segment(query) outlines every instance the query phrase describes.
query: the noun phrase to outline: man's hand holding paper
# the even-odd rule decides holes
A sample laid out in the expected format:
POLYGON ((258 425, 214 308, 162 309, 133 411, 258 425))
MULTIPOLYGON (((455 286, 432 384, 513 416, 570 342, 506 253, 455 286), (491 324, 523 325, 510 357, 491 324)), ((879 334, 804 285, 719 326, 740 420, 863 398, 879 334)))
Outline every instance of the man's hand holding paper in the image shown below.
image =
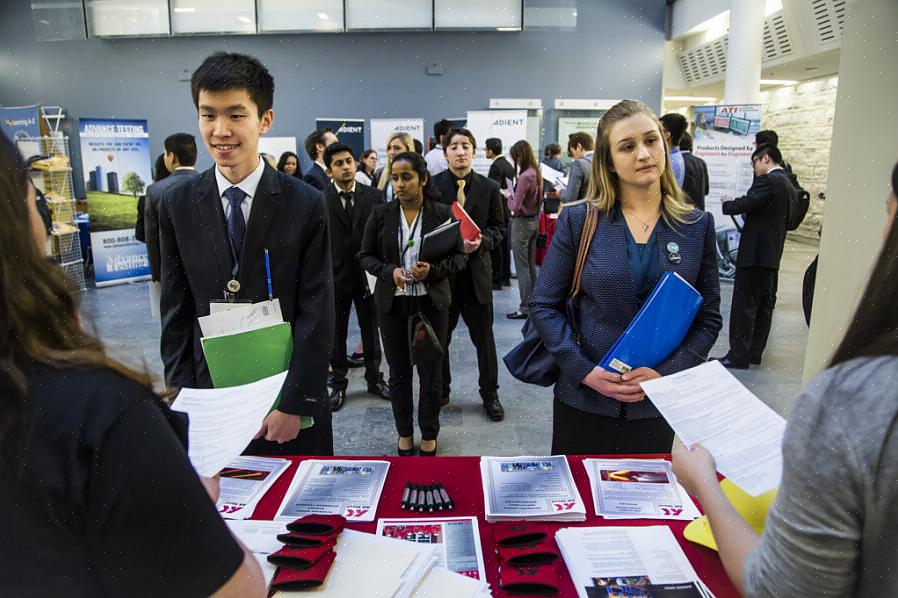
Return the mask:
POLYGON ((276 409, 270 412, 265 418, 259 431, 254 438, 257 439, 264 437, 267 441, 277 442, 280 444, 291 441, 298 437, 301 429, 301 416, 289 414, 283 412, 276 409))

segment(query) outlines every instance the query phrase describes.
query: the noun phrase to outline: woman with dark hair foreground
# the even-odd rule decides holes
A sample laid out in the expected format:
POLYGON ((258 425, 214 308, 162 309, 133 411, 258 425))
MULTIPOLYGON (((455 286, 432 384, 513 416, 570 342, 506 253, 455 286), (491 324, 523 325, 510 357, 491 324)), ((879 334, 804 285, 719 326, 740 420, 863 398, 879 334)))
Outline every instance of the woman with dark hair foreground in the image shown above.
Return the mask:
POLYGON ((233 538, 214 507, 218 481, 199 479, 186 455, 186 422, 169 410, 152 391, 150 378, 108 357, 101 343, 81 329, 75 303, 61 271, 42 256, 46 235, 35 210, 33 188, 28 184, 25 167, 12 143, 0 135, 0 526, 2 530, 0 596, 264 596, 264 582, 254 557, 233 538))
POLYGON ((768 515, 763 535, 758 537, 725 498, 717 482, 715 461, 705 447, 677 445, 673 452, 673 468, 683 486, 700 501, 709 519, 727 573, 746 596, 887 596, 898 592, 898 544, 894 539, 898 517, 898 267, 898 163, 892 171, 892 191, 887 200, 887 220, 884 245, 850 325, 827 370, 815 377, 804 389, 790 418, 783 441, 783 472, 777 498, 768 515))

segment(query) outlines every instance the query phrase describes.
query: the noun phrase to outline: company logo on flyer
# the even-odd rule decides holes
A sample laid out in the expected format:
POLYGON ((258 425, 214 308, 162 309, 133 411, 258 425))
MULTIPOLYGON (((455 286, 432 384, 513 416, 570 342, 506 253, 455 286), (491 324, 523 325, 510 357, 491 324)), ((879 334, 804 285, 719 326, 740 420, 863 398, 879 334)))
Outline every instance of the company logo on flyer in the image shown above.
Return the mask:
POLYGON ((369 507, 365 506, 347 506, 343 511, 342 515, 348 519, 359 519, 363 517, 370 509, 369 507))

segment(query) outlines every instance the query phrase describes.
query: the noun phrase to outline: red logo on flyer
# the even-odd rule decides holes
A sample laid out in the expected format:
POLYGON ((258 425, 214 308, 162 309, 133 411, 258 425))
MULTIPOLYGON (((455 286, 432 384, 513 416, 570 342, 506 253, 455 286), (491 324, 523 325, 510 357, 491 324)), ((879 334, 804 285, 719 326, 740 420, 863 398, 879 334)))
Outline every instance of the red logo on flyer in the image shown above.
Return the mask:
POLYGON ((675 508, 661 507, 662 511, 665 516, 680 516, 683 512, 684 508, 675 508))
POLYGON ((369 509, 365 508, 366 509, 358 508, 347 508, 345 511, 345 517, 349 519, 356 518, 361 518, 367 513, 369 509))
POLYGON ((575 501, 563 501, 559 502, 552 503, 555 510, 558 511, 565 511, 572 510, 576 503, 575 501))

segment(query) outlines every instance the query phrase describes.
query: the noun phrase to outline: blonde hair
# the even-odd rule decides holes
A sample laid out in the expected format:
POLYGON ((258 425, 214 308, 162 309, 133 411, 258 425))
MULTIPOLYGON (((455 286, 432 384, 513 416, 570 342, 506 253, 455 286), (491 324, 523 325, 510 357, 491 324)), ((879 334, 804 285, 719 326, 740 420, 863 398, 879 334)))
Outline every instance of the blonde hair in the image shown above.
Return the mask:
POLYGON ((617 103, 603 115, 598 126, 588 189, 586 199, 604 214, 610 215, 619 201, 620 187, 618 176, 613 170, 611 153, 610 132, 614 125, 625 119, 638 114, 644 114, 650 118, 655 125, 664 144, 665 156, 665 165, 660 181, 662 199, 661 206, 662 216, 668 225, 675 223, 685 224, 691 222, 688 218, 695 209, 685 201, 685 197, 675 178, 669 157, 669 148, 659 119, 649 106, 638 100, 627 99, 617 103))
MULTIPOLYGON (((388 138, 386 146, 389 147, 393 140, 398 139, 406 147, 406 151, 414 151, 414 140, 410 134, 396 131, 388 138)), ((384 191, 391 178, 391 168, 392 160, 388 157, 385 165, 378 182, 377 189, 384 191)))

